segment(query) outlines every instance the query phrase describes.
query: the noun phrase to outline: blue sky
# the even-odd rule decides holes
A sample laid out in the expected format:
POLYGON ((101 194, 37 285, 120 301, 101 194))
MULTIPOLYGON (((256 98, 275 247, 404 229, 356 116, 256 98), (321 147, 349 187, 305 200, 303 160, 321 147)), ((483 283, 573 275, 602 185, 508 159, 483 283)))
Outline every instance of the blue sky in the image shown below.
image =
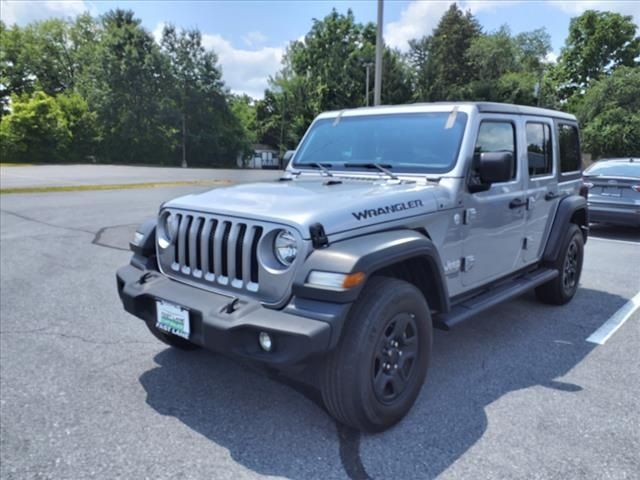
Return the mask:
MULTIPOLYGON (((181 0, 142 1, 136 0, 48 0, 28 1, 0 0, 0 16, 5 23, 23 25, 31 21, 54 17, 68 17, 87 10, 96 16, 116 7, 132 9, 150 32, 160 33, 163 23, 169 22, 184 28, 197 27, 204 33, 204 44, 218 54, 225 82, 234 92, 245 92, 257 98, 261 97, 269 76, 279 69, 281 56, 288 42, 302 37, 310 28, 314 18, 323 18, 333 7, 342 12, 352 9, 358 22, 376 21, 376 0, 334 1, 309 0, 305 1, 271 1, 239 0, 233 1, 181 0)), ((465 0, 456 2, 464 9, 471 9, 486 31, 492 31, 507 23, 514 33, 545 27, 551 36, 554 53, 551 58, 559 53, 567 34, 570 19, 588 9, 610 10, 634 16, 635 23, 640 23, 640 0, 584 0, 564 1, 542 0, 531 1, 519 0, 465 0)), ((429 34, 452 1, 386 0, 384 8, 384 35, 386 44, 406 51, 407 40, 429 34)))

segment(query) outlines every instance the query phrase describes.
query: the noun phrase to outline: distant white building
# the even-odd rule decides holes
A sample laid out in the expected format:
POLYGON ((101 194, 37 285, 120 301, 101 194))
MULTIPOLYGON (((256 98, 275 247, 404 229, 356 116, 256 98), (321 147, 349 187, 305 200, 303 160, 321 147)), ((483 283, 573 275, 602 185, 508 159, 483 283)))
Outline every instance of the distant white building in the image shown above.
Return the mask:
POLYGON ((253 144, 253 153, 247 157, 238 157, 238 166, 245 168, 254 168, 258 169, 263 168, 267 169, 269 168, 276 169, 280 168, 279 153, 277 149, 268 145, 262 144, 253 144))

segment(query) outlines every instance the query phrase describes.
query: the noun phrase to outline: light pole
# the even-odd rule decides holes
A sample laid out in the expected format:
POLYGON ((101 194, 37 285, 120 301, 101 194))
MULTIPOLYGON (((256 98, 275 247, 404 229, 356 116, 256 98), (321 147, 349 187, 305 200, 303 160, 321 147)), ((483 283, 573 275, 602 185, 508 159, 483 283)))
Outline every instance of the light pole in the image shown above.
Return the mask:
POLYGON ((366 74, 366 106, 368 107, 370 103, 369 87, 370 69, 370 68, 375 65, 371 62, 367 62, 366 64, 365 62, 366 74))
POLYGON ((383 18, 383 0, 378 0, 377 17, 376 49, 375 66, 375 74, 374 97, 374 105, 380 105, 381 101, 382 76, 383 46, 382 30, 383 18))

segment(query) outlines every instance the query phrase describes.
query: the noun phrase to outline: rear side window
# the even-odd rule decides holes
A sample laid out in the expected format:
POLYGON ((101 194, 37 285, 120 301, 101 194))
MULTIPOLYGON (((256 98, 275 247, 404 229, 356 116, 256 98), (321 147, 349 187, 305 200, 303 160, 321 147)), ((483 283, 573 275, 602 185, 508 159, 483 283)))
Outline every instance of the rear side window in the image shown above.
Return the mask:
POLYGON ((578 130, 576 126, 565 124, 559 124, 559 138, 560 162, 561 172, 570 172, 579 171, 581 166, 581 160, 579 140, 578 130))
POLYGON ((512 179, 516 177, 516 160, 515 137, 515 129, 513 124, 509 122, 487 121, 483 121, 480 126, 474 152, 478 154, 486 152, 508 152, 512 153, 513 158, 512 179))
POLYGON ((552 157, 551 136, 551 131, 549 125, 542 123, 526 123, 527 152, 529 177, 533 177, 551 174, 553 162, 552 157))

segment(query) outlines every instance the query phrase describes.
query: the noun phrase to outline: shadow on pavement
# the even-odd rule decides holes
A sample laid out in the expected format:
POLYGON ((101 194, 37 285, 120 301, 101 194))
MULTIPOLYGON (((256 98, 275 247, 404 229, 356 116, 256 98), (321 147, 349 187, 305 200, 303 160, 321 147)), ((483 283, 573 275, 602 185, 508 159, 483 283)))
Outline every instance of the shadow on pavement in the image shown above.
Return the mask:
POLYGON ((586 338, 625 302, 624 298, 599 291, 581 288, 570 305, 555 307, 538 304, 532 293, 496 308, 450 332, 437 331, 434 341, 434 353, 431 371, 416 405, 402 422, 387 432, 369 437, 338 427, 316 403, 318 398, 314 391, 294 382, 276 382, 228 359, 204 352, 192 354, 166 349, 155 357, 158 366, 141 375, 140 381, 147 394, 147 403, 162 415, 170 415, 229 451, 235 461, 256 473, 294 478, 328 478, 347 474, 352 478, 434 478, 455 462, 482 437, 487 427, 486 407, 509 392, 536 386, 559 390, 569 395, 579 395, 583 388, 559 379, 580 363, 595 345, 585 342, 586 338), (597 315, 582 315, 595 308, 597 315))
POLYGON ((590 230, 589 235, 594 237, 613 240, 636 241, 640 241, 640 228, 629 227, 625 226, 620 226, 602 223, 593 224, 593 222, 590 226, 590 230))

